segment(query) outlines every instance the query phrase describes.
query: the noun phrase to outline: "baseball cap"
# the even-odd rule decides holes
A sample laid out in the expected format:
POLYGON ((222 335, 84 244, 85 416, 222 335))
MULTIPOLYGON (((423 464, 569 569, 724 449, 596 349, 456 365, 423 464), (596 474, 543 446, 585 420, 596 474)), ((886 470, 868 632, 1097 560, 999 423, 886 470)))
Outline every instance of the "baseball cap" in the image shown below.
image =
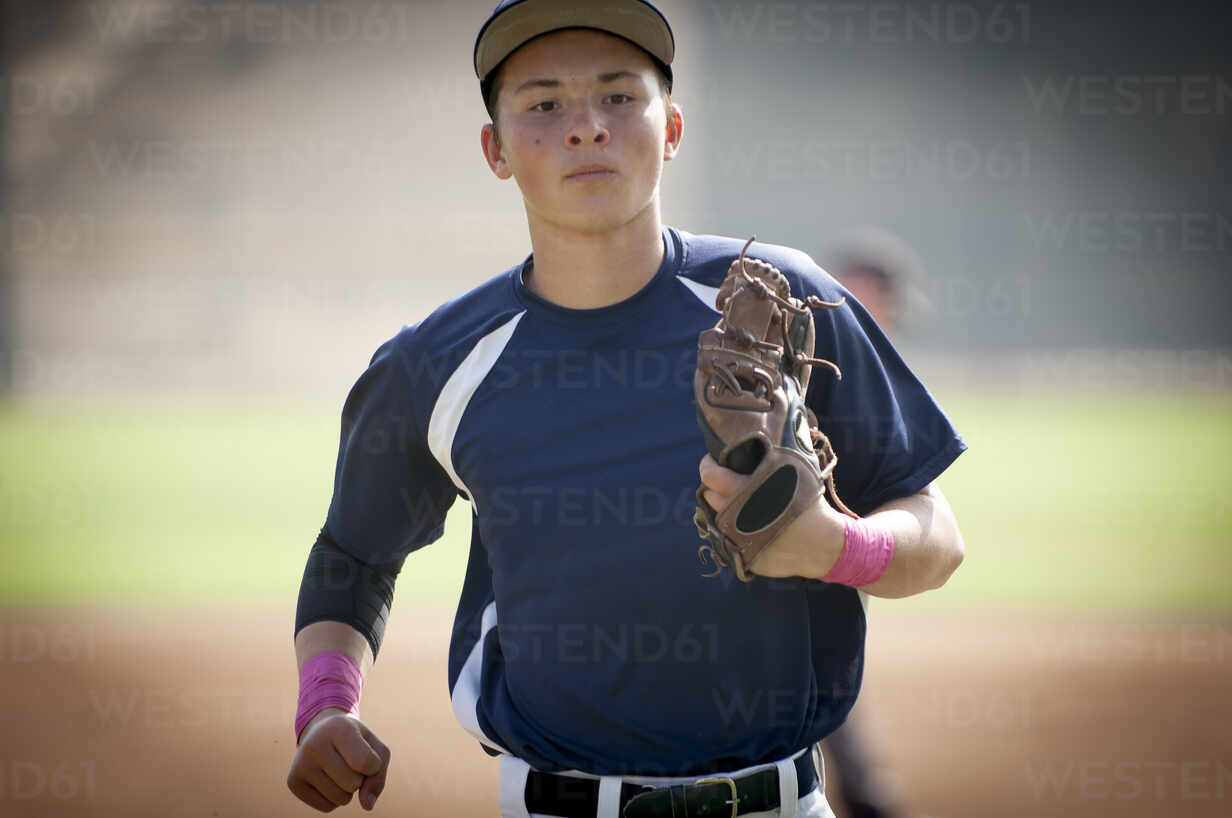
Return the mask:
POLYGON ((670 65, 674 57, 675 46, 673 33, 664 15, 647 0, 502 0, 481 28, 475 44, 473 58, 475 71, 486 103, 491 89, 491 75, 501 62, 522 45, 540 35, 565 28, 591 28, 619 36, 633 43, 649 54, 663 73, 670 92, 673 78, 670 65))

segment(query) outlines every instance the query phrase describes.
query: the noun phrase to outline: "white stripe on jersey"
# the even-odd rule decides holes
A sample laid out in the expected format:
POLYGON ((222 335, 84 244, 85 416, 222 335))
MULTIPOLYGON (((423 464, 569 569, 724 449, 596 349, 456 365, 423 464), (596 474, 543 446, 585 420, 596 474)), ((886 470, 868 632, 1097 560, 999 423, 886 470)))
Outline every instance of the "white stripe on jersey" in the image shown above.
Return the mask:
POLYGON ((472 648, 451 693, 452 706, 456 717, 462 726, 483 744, 501 752, 510 752, 494 742, 481 731, 478 718, 478 705, 482 672, 482 663, 483 649, 487 636, 497 623, 497 614, 494 600, 485 607, 482 616, 480 637, 472 648))
POLYGON ((678 280, 685 284, 707 307, 717 313, 719 311, 715 306, 715 302, 719 288, 701 284, 683 276, 677 275, 678 280))
POLYGON ((429 449, 453 482, 469 499, 474 513, 479 513, 473 496, 457 475, 452 460, 452 447, 464 412, 475 391, 490 371, 508 343, 525 311, 524 310, 479 340, 471 351, 448 379, 440 392, 430 418, 427 435, 429 449))

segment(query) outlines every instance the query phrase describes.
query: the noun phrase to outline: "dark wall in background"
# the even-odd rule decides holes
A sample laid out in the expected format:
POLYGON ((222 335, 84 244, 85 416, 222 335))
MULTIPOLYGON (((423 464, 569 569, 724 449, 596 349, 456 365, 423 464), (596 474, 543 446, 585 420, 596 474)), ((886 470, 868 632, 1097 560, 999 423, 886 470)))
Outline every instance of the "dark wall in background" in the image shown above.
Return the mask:
MULTIPOLYGON (((892 227, 917 247, 931 274, 926 287, 938 310, 928 331, 932 341, 950 347, 1229 347, 1232 338, 1232 91, 1232 7, 1224 3, 898 2, 865 4, 737 2, 704 2, 704 30, 686 35, 705 49, 709 72, 701 80, 687 149, 705 154, 707 195, 715 210, 708 221, 729 234, 757 233, 824 254, 825 249, 846 227, 870 221, 892 227)), ((688 87, 699 78, 682 77, 680 95, 688 87)))
MULTIPOLYGON (((495 0, 83 0, 6 0, 4 8, 4 255, 0 267, 0 349, 19 392, 238 390, 342 394, 380 342, 437 305, 516 263, 530 250, 517 186, 493 179, 480 156, 478 131, 486 118, 469 62, 474 36, 495 0)), ((931 352, 958 364, 984 356, 1055 358, 1071 350, 1096 350, 1087 368, 1131 370, 1145 352, 1161 371, 1186 362, 1214 366, 1224 387, 1232 383, 1232 285, 1232 11, 1223 3, 1153 4, 917 0, 867 3, 661 0, 678 36, 676 100, 686 112, 685 144, 663 178, 664 219, 685 229, 759 238, 801 247, 825 265, 835 244, 856 225, 882 224, 915 246, 928 272, 920 286, 933 308, 909 333, 912 354, 931 352)))

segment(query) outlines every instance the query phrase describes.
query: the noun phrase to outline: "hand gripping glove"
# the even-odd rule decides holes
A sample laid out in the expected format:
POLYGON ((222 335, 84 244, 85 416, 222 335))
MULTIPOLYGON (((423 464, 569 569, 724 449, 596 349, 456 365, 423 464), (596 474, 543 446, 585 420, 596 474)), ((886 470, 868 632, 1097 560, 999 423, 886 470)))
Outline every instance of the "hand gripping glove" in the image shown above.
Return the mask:
POLYGON ((789 282, 778 269, 764 261, 745 258, 751 237, 729 269, 714 303, 722 315, 715 327, 700 332, 694 388, 698 422, 711 455, 719 465, 752 477, 721 512, 716 513, 704 499, 705 486, 699 486, 694 521, 705 544, 698 549, 699 561, 713 560, 716 570, 704 576, 715 576, 729 566, 741 581, 751 581, 750 567, 765 548, 828 487, 832 504, 844 513, 856 517, 837 497, 832 476, 837 458, 827 437, 818 428, 817 418, 804 402, 812 366, 823 365, 841 379, 841 372, 834 363, 813 357, 815 332, 812 308, 838 308, 845 302, 827 302, 814 295, 803 301, 791 295, 789 282))

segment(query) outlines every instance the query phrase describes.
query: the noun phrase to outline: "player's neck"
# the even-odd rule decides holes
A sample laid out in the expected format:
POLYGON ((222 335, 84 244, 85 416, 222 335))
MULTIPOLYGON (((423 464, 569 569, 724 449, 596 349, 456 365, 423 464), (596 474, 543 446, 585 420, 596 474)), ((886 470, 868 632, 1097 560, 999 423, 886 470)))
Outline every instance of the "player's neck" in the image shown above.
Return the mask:
POLYGON ((629 223, 603 233, 584 233, 530 218, 530 232, 534 257, 533 268, 523 281, 530 290, 550 302, 571 309, 595 309, 617 303, 634 295, 654 277, 664 258, 661 222, 657 200, 629 223))

